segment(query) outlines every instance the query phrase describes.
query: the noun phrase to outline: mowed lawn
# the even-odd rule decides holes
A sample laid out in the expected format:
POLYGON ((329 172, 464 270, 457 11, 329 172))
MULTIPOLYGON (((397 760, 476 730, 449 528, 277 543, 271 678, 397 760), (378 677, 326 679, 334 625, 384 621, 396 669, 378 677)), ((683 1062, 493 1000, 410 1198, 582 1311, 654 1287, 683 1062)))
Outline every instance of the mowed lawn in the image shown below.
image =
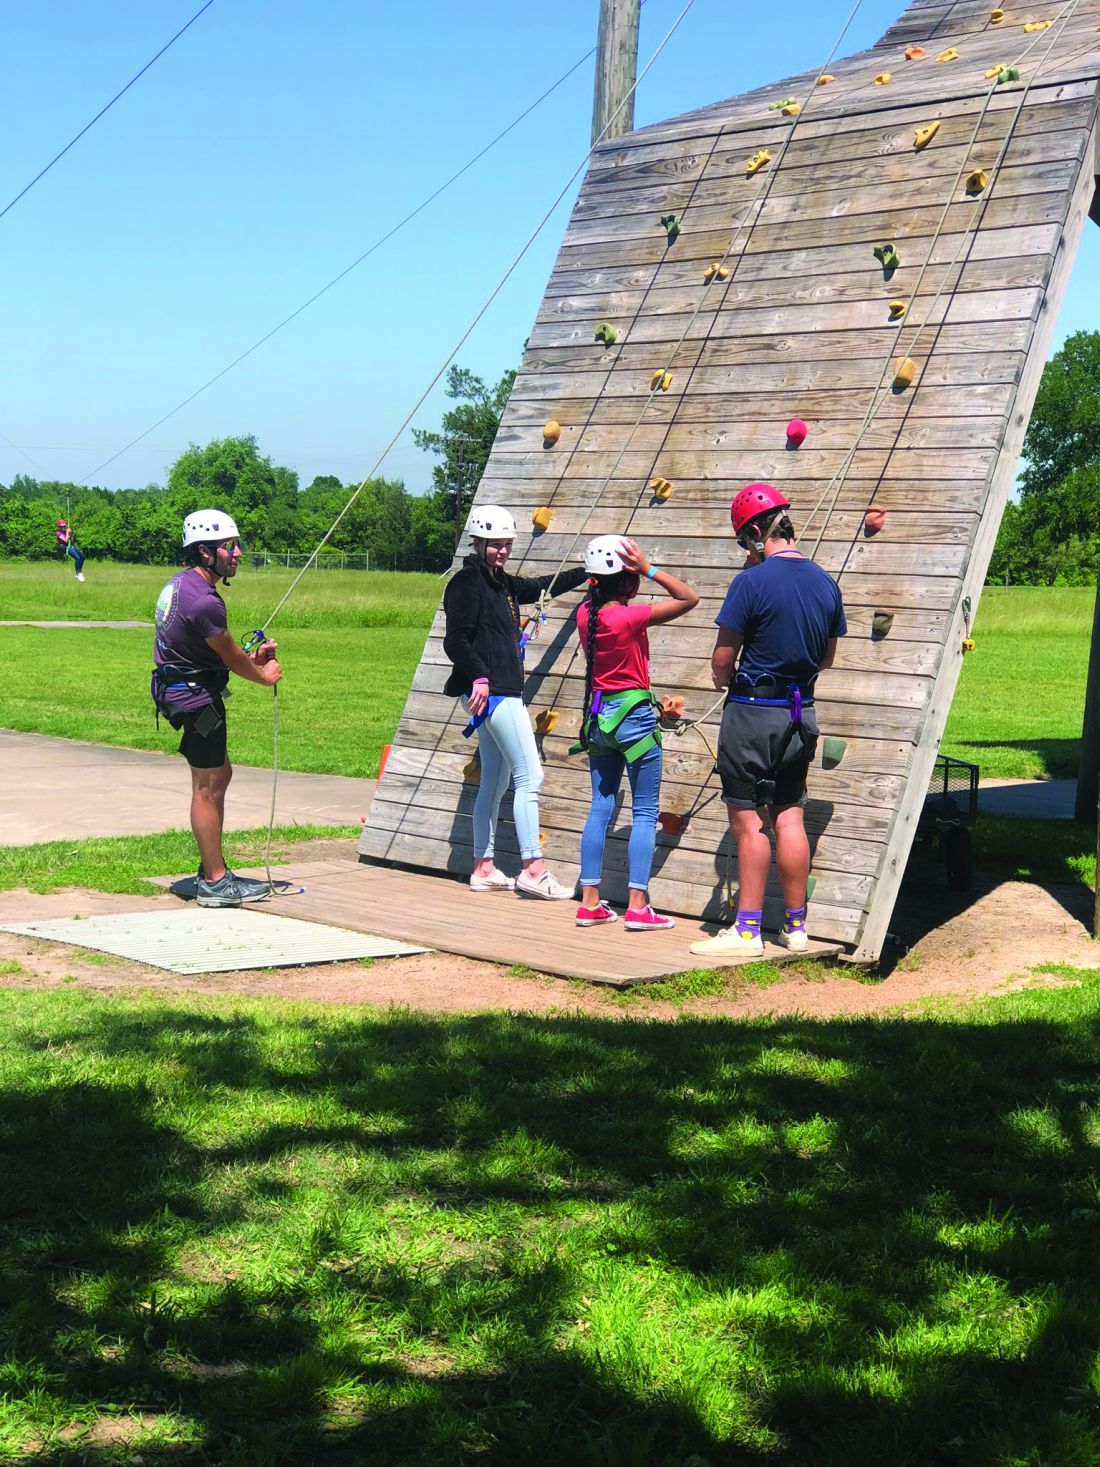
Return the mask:
MULTIPOLYGON (((415 574, 310 571, 273 627, 287 671, 280 692, 280 762, 286 769, 373 776, 382 748, 392 737, 442 589, 441 578, 415 574)), ((985 777, 1073 777, 1076 773, 1094 593, 1091 589, 991 588, 984 591, 975 630, 976 650, 966 657, 942 750, 978 763, 985 777)), ((0 652, 6 673, 0 684, 0 726, 143 748, 173 749, 176 742, 167 728, 156 731, 147 692, 151 656, 149 631, 58 630, 0 627, 0 652)), ((150 620, 157 593, 170 572, 157 568, 90 564, 84 586, 55 564, 0 564, 0 619, 150 620)), ((231 706, 232 754, 238 762, 266 766, 272 759, 271 695, 235 681, 231 706)), ((261 627, 294 573, 244 568, 226 595, 234 634, 261 627)))

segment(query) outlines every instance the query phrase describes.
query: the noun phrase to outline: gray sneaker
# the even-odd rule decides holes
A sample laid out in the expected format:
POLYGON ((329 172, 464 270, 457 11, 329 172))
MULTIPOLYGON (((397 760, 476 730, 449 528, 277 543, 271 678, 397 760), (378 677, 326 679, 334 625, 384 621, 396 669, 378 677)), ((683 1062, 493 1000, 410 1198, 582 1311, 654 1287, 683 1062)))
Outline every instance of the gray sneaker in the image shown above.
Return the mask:
POLYGON ((225 876, 216 882, 209 882, 202 878, 197 881, 197 906, 210 908, 239 907, 244 903, 262 900, 271 893, 267 884, 238 877, 228 870, 225 876))

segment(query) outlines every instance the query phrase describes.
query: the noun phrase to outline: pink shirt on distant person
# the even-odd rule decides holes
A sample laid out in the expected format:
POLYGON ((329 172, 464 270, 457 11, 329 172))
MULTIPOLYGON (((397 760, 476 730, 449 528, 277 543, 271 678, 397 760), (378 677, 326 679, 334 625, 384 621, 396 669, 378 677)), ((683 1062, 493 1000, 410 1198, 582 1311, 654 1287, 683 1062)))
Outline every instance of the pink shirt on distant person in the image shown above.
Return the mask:
MULTIPOLYGON (((648 602, 623 604, 613 600, 600 606, 597 621, 594 660, 594 688, 606 692, 613 692, 636 688, 649 689, 649 648, 647 630, 653 606, 648 602)), ((586 644, 588 625, 588 604, 583 602, 577 612, 577 628, 582 650, 586 644)))

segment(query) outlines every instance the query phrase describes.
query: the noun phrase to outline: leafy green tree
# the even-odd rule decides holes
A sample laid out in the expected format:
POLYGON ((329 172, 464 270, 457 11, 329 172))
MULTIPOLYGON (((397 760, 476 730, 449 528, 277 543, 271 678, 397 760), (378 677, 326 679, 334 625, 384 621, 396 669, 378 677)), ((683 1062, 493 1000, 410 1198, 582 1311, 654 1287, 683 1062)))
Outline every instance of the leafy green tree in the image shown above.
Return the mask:
POLYGON ((179 518, 206 506, 223 508, 233 516, 248 547, 272 547, 272 536, 287 535, 297 509, 298 483, 296 472, 273 464, 269 458, 260 454, 254 436, 214 439, 204 447, 191 444, 170 468, 168 475, 168 497, 179 518))

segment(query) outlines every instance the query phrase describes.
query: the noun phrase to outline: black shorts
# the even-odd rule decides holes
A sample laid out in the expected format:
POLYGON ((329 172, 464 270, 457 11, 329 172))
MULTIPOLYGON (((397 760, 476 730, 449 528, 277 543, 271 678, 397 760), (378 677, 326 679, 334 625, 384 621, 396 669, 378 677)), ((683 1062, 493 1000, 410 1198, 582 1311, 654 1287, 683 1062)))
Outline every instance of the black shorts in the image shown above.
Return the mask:
MULTIPOLYGON (((722 786, 724 803, 735 808, 754 809, 762 803, 757 797, 757 782, 768 777, 791 720, 787 708, 728 702, 723 712, 718 749, 718 770, 722 786)), ((802 722, 789 741, 779 769, 775 774, 775 794, 767 803, 777 805, 805 804, 808 767, 816 749, 818 734, 814 708, 803 708, 802 722)))
POLYGON ((219 698, 201 708, 171 715, 172 726, 184 732, 178 749, 193 769, 215 769, 225 765, 227 758, 227 729, 225 707, 219 698))

